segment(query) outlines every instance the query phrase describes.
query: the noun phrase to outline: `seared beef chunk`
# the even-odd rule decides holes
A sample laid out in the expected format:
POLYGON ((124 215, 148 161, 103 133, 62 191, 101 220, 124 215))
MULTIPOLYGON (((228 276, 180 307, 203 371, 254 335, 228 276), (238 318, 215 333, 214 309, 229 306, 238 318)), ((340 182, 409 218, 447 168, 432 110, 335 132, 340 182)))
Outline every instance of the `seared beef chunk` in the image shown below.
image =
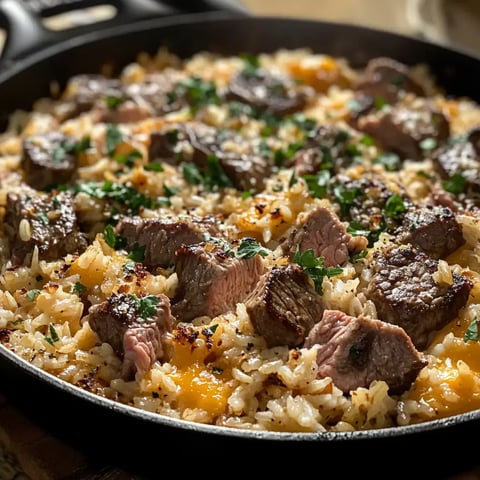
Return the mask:
POLYGON ((309 89, 296 85, 288 78, 280 74, 274 74, 261 68, 255 69, 245 69, 233 76, 228 87, 227 100, 239 101, 248 104, 264 113, 281 116, 294 113, 303 109, 307 105, 309 89))
POLYGON ((461 227, 456 220, 454 214, 450 208, 437 206, 425 206, 423 207, 415 207, 408 210, 403 219, 403 223, 395 233, 397 241, 406 244, 410 244, 426 253, 431 257, 437 259, 445 258, 456 250, 465 243, 462 233, 461 227))
POLYGON ((209 176, 219 178, 222 174, 226 175, 228 183, 240 190, 257 192, 263 190, 265 180, 272 172, 272 161, 256 152, 253 147, 245 137, 233 131, 224 129, 221 130, 198 122, 193 122, 186 125, 179 126, 173 125, 151 134, 149 150, 150 161, 160 159, 174 165, 184 162, 192 162, 203 172, 209 176))
POLYGON ((349 139, 350 135, 345 131, 332 126, 320 126, 310 138, 306 142, 304 147, 297 152, 286 166, 295 168, 297 176, 311 175, 315 174, 320 170, 332 170, 336 172, 351 165, 352 159, 348 151, 349 139))
POLYGON ((178 321, 188 322, 199 316, 208 316, 212 317, 232 311, 236 308, 237 303, 242 302, 254 288, 265 268, 259 254, 247 259, 236 258, 216 243, 203 242, 195 245, 186 245, 179 248, 176 253, 175 270, 178 277, 178 288, 172 306, 172 311, 178 321))
POLYGON ((331 179, 328 188, 328 195, 332 202, 338 206, 338 214, 341 220, 350 222, 350 231, 364 235, 367 234, 370 247, 377 240, 380 233, 384 231, 390 232, 397 228, 403 215, 403 211, 409 206, 410 202, 400 185, 393 184, 389 187, 380 177, 364 175, 359 179, 352 179, 344 175, 337 175, 331 179))
POLYGON ((172 350, 168 340, 168 333, 172 331, 173 319, 171 315, 169 298, 162 294, 142 297, 122 293, 112 295, 102 303, 90 307, 88 316, 86 318, 90 326, 97 334, 101 341, 111 345, 116 355, 123 360, 121 377, 126 380, 133 380, 137 372, 141 375, 148 371, 156 361, 165 362, 171 358, 172 350))
POLYGON ((188 99, 185 94, 177 94, 178 86, 184 77, 173 71, 167 70, 161 73, 148 74, 143 81, 124 85, 119 79, 111 79, 101 75, 77 75, 70 80, 65 96, 66 104, 64 118, 70 118, 94 109, 98 110, 100 121, 115 123, 128 123, 140 121, 147 118, 178 110, 188 105, 188 99))
POLYGON ((55 184, 65 183, 69 181, 76 169, 77 163, 76 156, 74 152, 76 141, 73 137, 64 134, 60 132, 50 132, 50 133, 31 136, 24 139, 21 160, 21 166, 24 170, 26 182, 35 189, 42 190, 55 184))
POLYGON ((84 112, 91 110, 99 101, 104 101, 109 98, 120 99, 124 97, 121 80, 108 78, 102 75, 94 74, 82 74, 74 76, 70 80, 66 92, 66 100, 70 100, 70 104, 68 110, 65 114, 66 118, 73 118, 84 112))
POLYGON ((321 298, 317 293, 304 272, 298 265, 290 264, 286 266, 274 266, 271 271, 264 274, 253 291, 245 301, 246 308, 256 332, 264 337, 268 347, 286 345, 292 348, 299 346, 303 343, 309 331, 322 317, 324 307, 321 298))
POLYGON ((136 216, 122 218, 116 227, 116 233, 126 239, 127 249, 131 250, 134 246, 145 247, 143 264, 149 269, 154 269, 158 267, 169 267, 175 263, 175 251, 183 245, 189 245, 202 242, 206 233, 215 237, 218 233, 218 225, 213 217, 190 217, 186 216, 173 218, 144 218, 136 216))
POLYGON ((347 394, 360 387, 368 388, 373 380, 384 381, 389 385, 389 394, 400 394, 408 390, 420 371, 427 363, 415 348, 410 338, 401 327, 377 320, 363 317, 356 318, 336 310, 325 310, 322 318, 312 329, 306 338, 304 346, 308 348, 318 344, 317 362, 319 378, 331 377, 337 387, 347 394))
POLYGON ((346 230, 345 226, 334 212, 324 207, 317 207, 300 220, 299 225, 291 228, 286 235, 286 239, 282 244, 283 251, 292 258, 297 250, 301 253, 312 248, 315 257, 323 257, 325 267, 342 265, 346 263, 352 254, 359 252, 367 247, 368 241, 365 237, 361 236, 352 237, 346 230))
POLYGON ((452 283, 437 283, 432 275, 438 271, 438 261, 430 257, 426 254, 412 247, 395 247, 376 252, 374 261, 371 267, 373 274, 367 290, 367 295, 375 304, 380 319, 403 327, 412 340, 417 349, 421 350, 427 347, 435 334, 448 323, 456 318, 461 308, 465 306, 473 285, 468 278, 453 273, 452 283))
POLYGON ((84 251, 87 246, 87 239, 78 229, 76 216, 71 195, 63 192, 53 194, 40 193, 36 194, 20 194, 8 193, 4 221, 4 229, 10 242, 11 258, 13 265, 17 266, 30 261, 34 248, 38 247, 39 259, 49 261, 56 260, 68 254, 79 254, 84 251))
POLYGON ((450 145, 445 145, 438 149, 434 153, 433 160, 435 169, 442 179, 448 180, 455 176, 463 179, 461 187, 457 193, 461 194, 465 192, 476 193, 480 192, 480 151, 479 144, 480 128, 475 128, 470 131, 465 141, 460 141, 450 145))
POLYGON ((406 93, 412 93, 418 96, 425 96, 424 88, 412 77, 408 66, 401 63, 393 59, 385 57, 378 57, 369 61, 355 88, 359 92, 363 95, 375 99, 380 99, 389 104, 394 104, 406 93))
POLYGON ((404 159, 421 160, 424 156, 424 151, 429 152, 432 147, 423 142, 427 141, 435 145, 443 144, 448 139, 450 132, 450 125, 443 113, 435 108, 426 105, 413 109, 398 106, 390 108, 385 108, 360 118, 357 124, 359 130, 372 136, 382 149, 388 151, 395 152, 404 159))
POLYGON ((172 70, 167 70, 160 73, 148 74, 142 82, 129 84, 124 87, 125 96, 133 101, 135 104, 149 112, 151 116, 163 115, 170 112, 176 111, 188 105, 187 99, 184 95, 180 95, 176 92, 179 84, 183 81, 183 77, 172 70))

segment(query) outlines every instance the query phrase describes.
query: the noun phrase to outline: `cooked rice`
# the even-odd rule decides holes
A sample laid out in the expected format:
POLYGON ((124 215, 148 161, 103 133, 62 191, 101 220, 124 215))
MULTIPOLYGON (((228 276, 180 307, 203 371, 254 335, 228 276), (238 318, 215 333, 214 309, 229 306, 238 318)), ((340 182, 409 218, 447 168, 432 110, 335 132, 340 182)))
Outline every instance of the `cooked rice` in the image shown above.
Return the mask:
MULTIPOLYGON (((128 382, 121 379, 121 362, 110 345, 101 342, 84 318, 83 304, 74 286, 80 282, 87 290, 89 303, 96 305, 117 292, 164 294, 173 298, 177 285, 177 275, 165 269, 139 278, 121 273, 129 260, 125 251, 114 251, 102 238, 103 202, 84 193, 77 194, 75 208, 82 223, 91 225, 89 247, 78 257, 70 256, 52 262, 40 261, 36 250, 28 266, 9 268, 9 245, 3 233, 0 237, 0 253, 3 267, 0 278, 0 327, 9 333, 4 345, 26 361, 70 383, 108 398, 169 417, 241 429, 298 432, 349 431, 389 427, 429 421, 480 407, 480 343, 463 339, 467 327, 480 311, 479 218, 464 214, 456 216, 462 226, 466 244, 445 261, 441 261, 434 280, 451 284, 453 271, 467 275, 475 283, 465 310, 438 334, 427 352, 429 361, 409 391, 400 396, 389 396, 386 382, 376 381, 345 396, 330 378, 317 379, 316 347, 292 349, 285 347, 267 348, 264 338, 255 333, 244 304, 238 304, 235 312, 193 321, 192 328, 199 334, 192 344, 175 337, 173 358, 168 363, 156 363, 145 375, 128 382), (205 358, 218 358, 213 372, 205 358), (207 343, 205 327, 214 332, 207 343), (53 329, 59 339, 51 341, 53 329)), ((193 212, 199 216, 224 212, 227 226, 242 236, 252 236, 273 251, 264 261, 269 265, 285 261, 275 255, 279 239, 298 218, 319 204, 329 206, 329 200, 312 198, 303 178, 291 185, 292 171, 285 168, 269 180, 265 192, 242 199, 237 192, 205 193, 198 187, 186 184, 180 172, 166 164, 162 172, 144 171, 142 161, 117 175, 115 161, 103 155, 107 125, 97 123, 88 113, 62 122, 58 120, 65 109, 65 99, 40 99, 31 112, 18 111, 12 115, 10 125, 0 140, 0 203, 3 216, 7 192, 26 189, 18 170, 22 137, 58 129, 79 139, 88 134, 95 149, 82 153, 78 177, 84 181, 113 180, 128 184, 150 198, 165 196, 163 185, 178 189, 163 208, 143 210, 142 215, 152 217, 193 212)), ((261 64, 315 85, 318 97, 304 114, 321 124, 332 123, 348 130, 345 118, 353 92, 349 85, 356 74, 347 61, 313 53, 307 50, 284 51, 258 56, 261 64)), ((176 69, 223 86, 244 63, 239 57, 225 58, 204 52, 184 61, 162 48, 152 57, 142 53, 137 63, 126 66, 120 77, 125 84, 141 81, 147 72, 176 69)), ((327 308, 342 310, 350 315, 377 318, 376 308, 363 294, 370 274, 362 262, 346 265, 341 275, 323 280, 323 300, 327 308)), ((124 135, 123 152, 138 150, 146 158, 149 134, 166 123, 191 119, 189 111, 183 110, 166 116, 118 126, 124 135)), ((480 123, 480 107, 468 99, 450 99, 431 89, 434 100, 450 120, 453 133, 461 133, 480 123)), ((433 171, 430 159, 420 163, 407 162, 399 173, 392 174, 375 165, 383 178, 399 177, 414 200, 423 199, 428 192, 428 177, 417 173, 433 171)), ((245 118, 230 119, 224 106, 210 105, 197 114, 207 125, 241 128, 244 135, 256 139, 264 126, 261 121, 245 118)), ((277 135, 263 138, 271 148, 285 147, 300 136, 294 124, 281 126, 277 135)), ((365 164, 352 167, 350 175, 358 179, 378 152, 376 146, 367 146, 362 152, 365 164)), ((22 241, 31 237, 31 225, 23 219, 19 231, 22 241)), ((380 237, 364 262, 371 258, 373 251, 390 242, 388 234, 380 237)), ((424 70, 419 70, 423 83, 434 85, 424 70)), ((224 148, 238 149, 233 143, 224 148)))

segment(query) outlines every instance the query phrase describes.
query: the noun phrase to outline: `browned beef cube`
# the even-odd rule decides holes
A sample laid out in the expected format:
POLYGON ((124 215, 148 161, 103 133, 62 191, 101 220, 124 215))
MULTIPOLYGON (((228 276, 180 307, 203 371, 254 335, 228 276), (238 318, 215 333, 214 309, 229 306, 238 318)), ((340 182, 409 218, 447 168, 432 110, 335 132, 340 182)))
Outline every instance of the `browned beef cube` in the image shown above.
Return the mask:
POLYGON ((413 160, 420 160, 425 156, 424 151, 430 153, 431 148, 425 149, 424 141, 427 140, 432 143, 431 147, 443 144, 448 138, 450 134, 450 125, 443 113, 426 105, 418 108, 395 107, 383 109, 360 118, 357 126, 359 130, 372 136, 380 147, 387 151, 395 152, 403 158, 413 160))
POLYGON ((379 99, 389 104, 393 104, 407 92, 411 92, 418 96, 425 96, 425 90, 412 76, 408 66, 388 57, 378 57, 369 61, 355 88, 359 92, 368 97, 379 99))
POLYGON ((182 246, 177 251, 175 265, 175 270, 178 276, 178 289, 173 302, 172 311, 178 321, 188 322, 199 316, 208 316, 212 317, 235 310, 237 303, 244 301, 247 296, 254 288, 264 270, 263 263, 259 255, 246 259, 236 258, 222 247, 212 243, 204 242, 199 244, 182 246))
POLYGON ((426 254, 412 247, 390 247, 376 253, 374 261, 371 267, 373 274, 367 290, 367 295, 375 304, 379 319, 401 326, 411 338, 417 349, 423 349, 427 347, 435 334, 442 328, 457 317, 460 311, 466 304, 473 285, 471 281, 464 276, 453 273, 453 283, 437 283, 432 275, 438 270, 438 261, 430 257, 426 254))
POLYGON ((404 244, 408 243, 428 254, 432 258, 438 259, 447 257, 465 243, 465 239, 463 238, 461 226, 457 222, 454 214, 450 208, 438 206, 426 206, 420 208, 416 207, 409 210, 404 216, 402 225, 395 233, 397 241, 404 244))
POLYGON ((76 142, 74 138, 59 132, 51 132, 46 134, 41 134, 28 137, 23 141, 23 145, 21 161, 21 166, 24 170, 26 182, 35 189, 42 190, 55 184, 67 183, 71 178, 77 167, 77 161, 76 156, 73 150, 76 142))
POLYGON ((294 84, 291 80, 284 76, 279 74, 274 74, 261 68, 253 70, 243 70, 233 76, 228 87, 227 99, 238 101, 248 104, 266 113, 277 115, 287 115, 301 110, 306 106, 309 96, 309 89, 294 84))
POLYGON ((352 159, 347 150, 350 135, 345 131, 329 125, 322 125, 317 128, 314 135, 308 138, 304 145, 286 164, 287 167, 294 167, 297 175, 300 176, 316 174, 320 169, 338 171, 351 165, 352 159))
POLYGON ((283 251, 292 258, 297 250, 302 253, 309 249, 313 250, 315 257, 323 257, 324 261, 324 265, 328 267, 342 265, 347 262, 352 254, 357 253, 366 248, 368 244, 368 240, 362 236, 353 236, 346 232, 345 226, 334 212, 324 207, 317 207, 301 218, 298 226, 295 226, 287 232, 286 239, 282 244, 283 251))
POLYGON ((127 247, 130 251, 135 245, 145 247, 143 264, 150 269, 161 267, 165 268, 175 264, 175 251, 183 245, 188 245, 202 242, 206 234, 214 236, 218 234, 218 225, 213 217, 194 217, 158 218, 144 218, 137 216, 133 217, 125 217, 117 224, 116 233, 127 239, 127 247))
POLYGON ((319 378, 331 377, 336 386, 346 394, 360 387, 368 388, 373 380, 384 381, 389 385, 389 394, 400 394, 408 390, 420 371, 427 363, 415 348, 410 338, 401 327, 378 320, 362 317, 356 318, 335 310, 325 310, 322 319, 313 327, 305 341, 304 347, 318 346, 317 361, 319 378))
POLYGON ((68 254, 80 254, 88 245, 85 235, 79 231, 76 215, 74 209, 72 195, 61 192, 54 194, 39 193, 34 195, 8 193, 6 211, 4 219, 4 228, 10 242, 11 260, 14 265, 30 262, 34 247, 38 248, 39 258, 48 261, 56 260, 68 254))
POLYGON ((445 145, 435 151, 433 158, 433 164, 436 171, 442 179, 448 179, 456 175, 460 175, 465 180, 465 191, 470 191, 474 193, 480 192, 480 159, 478 142, 478 138, 480 134, 480 129, 472 129, 466 140, 452 145, 445 145))
POLYGON ((161 362, 167 361, 171 358, 172 348, 168 338, 168 333, 172 331, 173 319, 171 315, 169 298, 162 294, 139 297, 123 293, 112 295, 102 303, 90 307, 87 319, 91 328, 96 332, 101 341, 111 345, 116 355, 123 360, 122 371, 122 377, 126 380, 132 380, 137 372, 141 375, 148 371, 157 360, 161 362))
POLYGON ((245 302, 248 313, 256 332, 263 336, 269 347, 286 345, 292 348, 301 345, 311 329, 322 317, 324 307, 321 298, 317 293, 304 272, 298 265, 291 264, 287 266, 276 266, 262 276, 255 289, 249 296, 245 302))
POLYGON ((101 101, 110 97, 115 98, 123 98, 122 82, 118 79, 108 78, 102 75, 96 74, 81 74, 72 77, 69 81, 66 92, 65 99, 71 102, 69 109, 65 114, 65 118, 73 118, 84 112, 91 110, 97 104, 101 101))

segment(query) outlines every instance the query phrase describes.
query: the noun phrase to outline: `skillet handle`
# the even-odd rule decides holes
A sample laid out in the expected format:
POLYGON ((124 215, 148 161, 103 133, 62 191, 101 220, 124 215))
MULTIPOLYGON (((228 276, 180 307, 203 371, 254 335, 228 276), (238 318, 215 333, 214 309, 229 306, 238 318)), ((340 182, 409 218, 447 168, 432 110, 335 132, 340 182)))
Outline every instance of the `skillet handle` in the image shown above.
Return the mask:
POLYGON ((0 24, 6 31, 6 38, 0 62, 0 69, 18 60, 34 53, 55 43, 60 43, 76 36, 91 32, 99 29, 132 23, 143 19, 186 13, 222 10, 240 14, 247 14, 247 9, 239 2, 232 0, 166 0, 162 1, 158 0, 0 0, 0 24), (80 25, 63 30, 51 30, 44 26, 43 19, 56 15, 101 5, 109 5, 115 8, 116 12, 114 17, 106 20, 80 25))

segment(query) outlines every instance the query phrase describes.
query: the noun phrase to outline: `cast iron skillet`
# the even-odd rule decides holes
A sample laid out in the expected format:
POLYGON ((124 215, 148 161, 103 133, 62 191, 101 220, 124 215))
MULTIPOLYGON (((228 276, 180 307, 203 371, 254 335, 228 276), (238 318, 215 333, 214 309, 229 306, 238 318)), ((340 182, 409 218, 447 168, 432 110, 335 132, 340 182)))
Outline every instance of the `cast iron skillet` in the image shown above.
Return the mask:
MULTIPOLYGON (((257 479, 259 472, 304 475, 310 470, 321 476, 326 470, 339 472, 341 478, 351 475, 365 475, 376 478, 418 477, 441 478, 475 465, 478 449, 474 434, 480 427, 480 411, 473 412, 414 426, 346 433, 283 433, 235 430, 190 423, 151 414, 101 398, 63 382, 23 361, 0 345, 0 372, 6 393, 49 431, 103 462, 115 463, 152 478, 161 478, 168 465, 176 467, 181 475, 219 475, 250 473, 257 479)), ((480 60, 467 54, 431 44, 421 40, 356 26, 295 19, 250 17, 242 7, 233 3, 196 1, 196 8, 210 11, 188 13, 189 2, 171 2, 158 5, 152 0, 112 1, 119 9, 119 17, 95 28, 87 27, 55 34, 41 28, 37 13, 21 8, 18 0, 2 0, 0 6, 5 25, 10 34, 0 66, 0 117, 4 122, 14 108, 29 108, 34 100, 49 93, 50 82, 54 80, 63 85, 72 74, 83 72, 98 72, 103 63, 110 63, 116 72, 142 51, 154 53, 161 44, 184 58, 202 49, 227 54, 270 52, 280 48, 310 47, 314 51, 348 58, 353 66, 363 66, 370 57, 386 55, 408 64, 427 62, 448 94, 469 96, 480 101, 480 60)), ((49 11, 69 10, 67 5, 49 11)), ((81 5, 108 2, 85 2, 81 5)))

